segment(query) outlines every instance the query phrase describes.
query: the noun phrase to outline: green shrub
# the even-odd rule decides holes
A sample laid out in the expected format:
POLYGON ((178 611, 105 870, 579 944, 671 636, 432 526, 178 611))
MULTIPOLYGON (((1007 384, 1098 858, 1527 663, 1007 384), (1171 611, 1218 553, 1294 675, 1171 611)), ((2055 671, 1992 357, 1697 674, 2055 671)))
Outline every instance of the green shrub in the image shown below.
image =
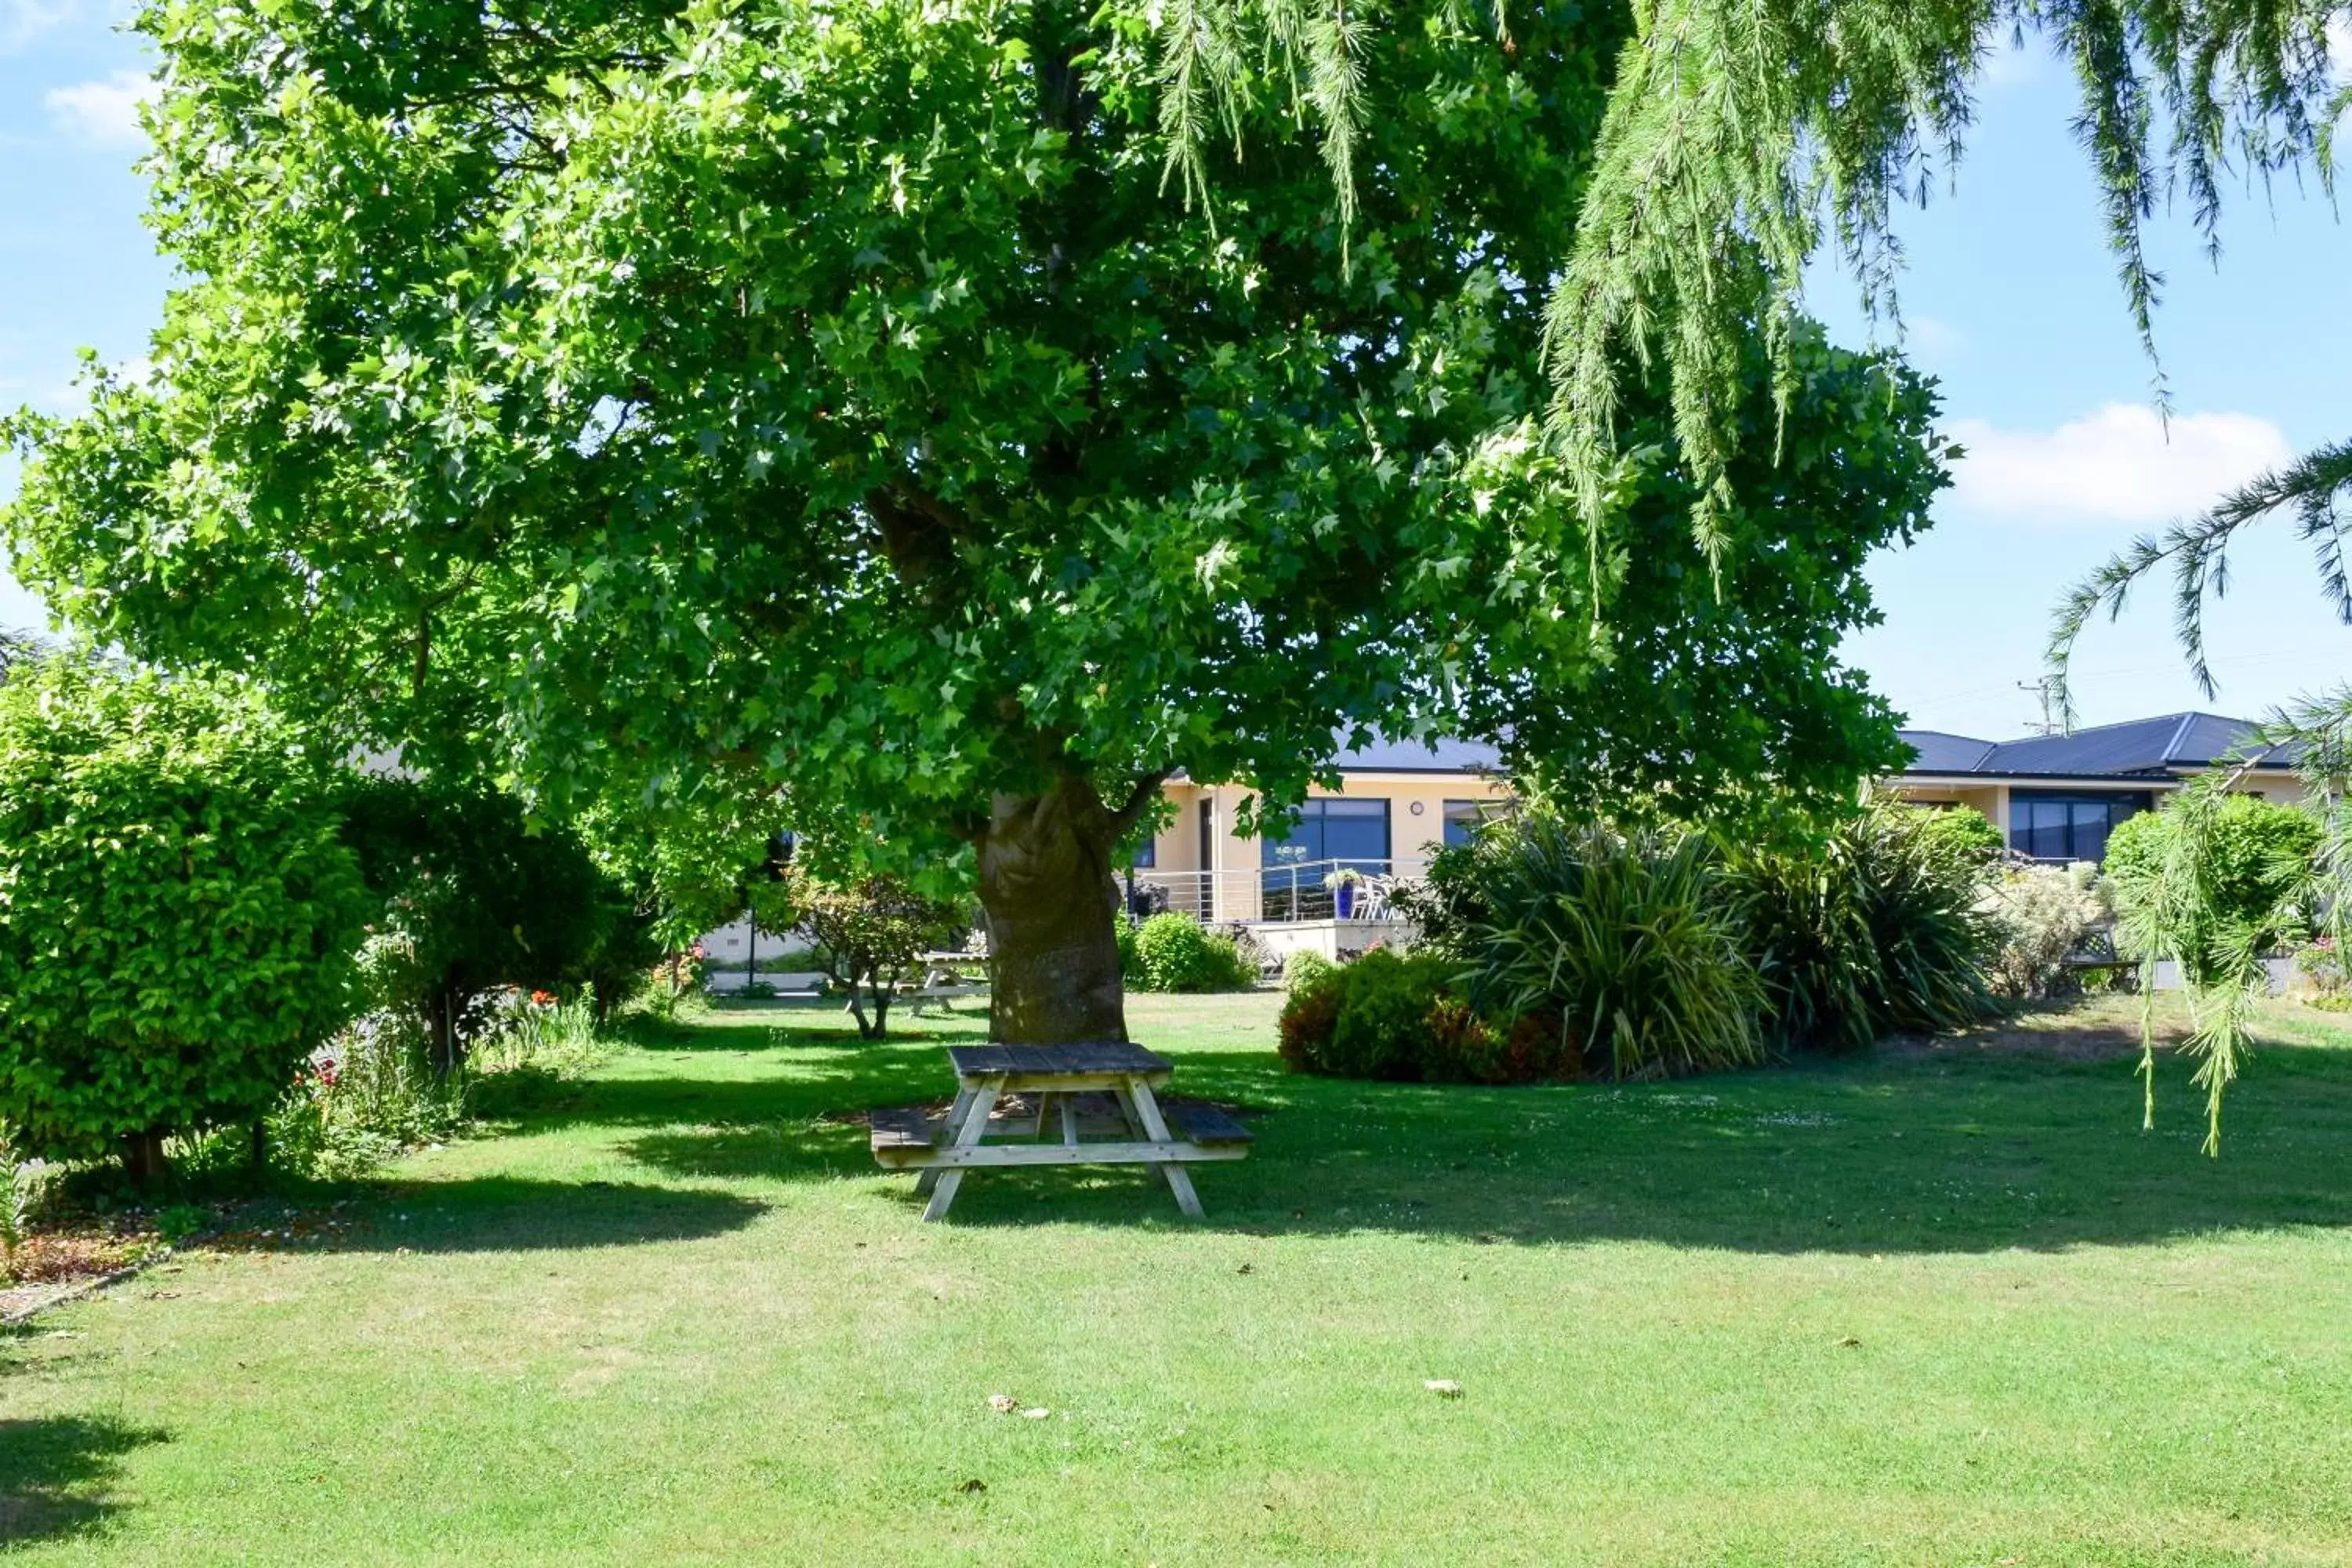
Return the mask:
MULTIPOLYGON (((2267 951, 2310 934, 2312 921, 2305 907, 2313 860, 2324 836, 2320 824, 2305 811, 2242 795, 2230 795, 2212 802, 2199 878, 2210 917, 2223 928, 2250 934, 2257 950, 2267 951)), ((2122 928, 2129 930, 2160 895, 2157 884, 2179 829, 2180 805, 2177 797, 2157 812, 2139 814, 2118 825, 2109 837, 2105 869, 2113 885, 2122 928)))
POLYGON ((1480 835, 1462 876, 1476 911, 1462 927, 1461 948, 1471 961, 1470 998, 1485 1015, 1517 1019, 1532 1014, 1563 1020, 1591 1069, 1621 1079, 1697 1072, 1753 1063, 1761 1057, 1757 1024, 1764 995, 1756 973, 1741 953, 1738 913, 1706 842, 1694 834, 1619 833, 1601 826, 1570 825, 1550 812, 1526 811, 1480 835))
POLYGON ((1257 983, 1256 972, 1244 961, 1232 938, 1207 930, 1189 913, 1168 911, 1151 916, 1141 924, 1134 937, 1135 967, 1129 973, 1139 989, 1156 992, 1197 993, 1246 989, 1257 983))
POLYGON ((1288 954, 1284 965, 1284 984, 1286 993, 1295 994, 1337 968, 1332 961, 1311 950, 1298 949, 1288 954))
POLYGON ((1934 853, 1948 854, 1962 861, 1989 865, 2002 858, 2007 847, 2000 827, 1978 810, 1962 805, 1948 807, 1910 807, 1926 813, 1917 828, 1934 853))
POLYGON ((1422 1077, 1423 1067, 1433 1054, 1434 1037, 1429 1016, 1438 1004, 1449 999, 1450 969, 1443 961, 1428 956, 1404 957, 1386 949, 1370 952, 1345 967, 1340 1004, 1326 1057, 1326 1070, 1338 1077, 1412 1080, 1422 1077))
POLYGON ((1278 1054, 1294 1072, 1331 1074, 1331 1043, 1346 986, 1346 969, 1326 963, 1322 968, 1303 977, 1300 983, 1290 987, 1277 1025, 1278 1054))
POLYGON ((2110 914, 2106 885, 2088 865, 2021 867, 2006 871, 1988 892, 1986 903, 1998 936, 1986 965, 1989 983, 1997 994, 2015 999, 2042 998, 2062 990, 2069 980, 2065 961, 2110 914))
POLYGON ((1139 923, 1125 917, 1115 921, 1115 935, 1121 974, 1137 988, 1141 989, 1139 964, 1137 952, 1137 938, 1139 923))
POLYGON ((1466 1003, 1447 998, 1435 1004, 1428 1018, 1430 1037, 1422 1074, 1427 1081, 1504 1085, 1576 1079, 1585 1075, 1580 1046, 1562 1018, 1554 1014, 1531 1014, 1503 1022, 1480 1016, 1466 1003))
POLYGON ((354 857, 340 839, 330 763, 306 755, 284 729, 237 688, 128 673, 93 660, 60 657, 16 673, 0 692, 0 853, 5 853, 5 898, 0 898, 0 1118, 16 1127, 30 1154, 79 1160, 120 1151, 135 1181, 161 1175, 165 1138, 224 1122, 251 1123, 278 1101, 307 1056, 359 1008, 352 960, 371 909, 354 857))
POLYGON ((1982 1015, 1990 1002, 1983 967, 1997 943, 1997 929, 1982 904, 1992 865, 1941 819, 1953 816, 1881 799, 1811 845, 1743 849, 1732 858, 1732 883, 1748 957, 1767 985, 1771 1031, 1780 1042, 1861 1049, 1890 1031, 1944 1031, 1982 1015))
POLYGON ((1463 994, 1458 964, 1431 954, 1402 955, 1383 948, 1336 968, 1325 960, 1302 967, 1280 1016, 1280 1053, 1293 1070, 1333 1076, 1412 1081, 1509 1084, 1579 1077, 1584 1071, 1576 1042, 1557 1015, 1500 1019, 1480 1015, 1463 994))

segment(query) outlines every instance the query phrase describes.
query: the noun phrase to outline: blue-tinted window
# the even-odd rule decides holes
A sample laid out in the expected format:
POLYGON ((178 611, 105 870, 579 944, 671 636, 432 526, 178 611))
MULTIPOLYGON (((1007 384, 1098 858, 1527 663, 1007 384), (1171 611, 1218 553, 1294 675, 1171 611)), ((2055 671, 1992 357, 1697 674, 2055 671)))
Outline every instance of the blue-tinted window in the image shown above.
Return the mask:
POLYGON ((2109 835, 2116 825, 2149 806, 2149 797, 2146 794, 2085 795, 2015 791, 2011 793, 2010 841, 2013 848, 2041 860, 2102 861, 2109 835))
POLYGON ((1443 804, 1443 844, 1447 847, 1465 846, 1473 841, 1476 828, 1487 819, 1492 807, 1486 802, 1448 800, 1443 804))
POLYGON ((1327 861, 1347 862, 1368 873, 1387 872, 1390 855, 1390 804, 1385 800, 1352 800, 1342 798, 1311 799, 1290 818, 1286 830, 1277 831, 1271 823, 1261 841, 1262 865, 1274 868, 1327 861))

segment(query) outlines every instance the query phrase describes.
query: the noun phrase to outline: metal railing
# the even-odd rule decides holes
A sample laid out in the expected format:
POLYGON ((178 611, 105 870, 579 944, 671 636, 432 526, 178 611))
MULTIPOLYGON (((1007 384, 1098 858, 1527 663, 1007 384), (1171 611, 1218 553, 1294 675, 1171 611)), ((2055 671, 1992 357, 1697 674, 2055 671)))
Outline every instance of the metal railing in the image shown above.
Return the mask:
POLYGON ((1131 874, 1135 912, 1139 915, 1171 910, 1191 914, 1206 923, 1388 919, 1391 895, 1397 883, 1419 880, 1427 869, 1426 857, 1407 858, 1326 859, 1204 871, 1137 870, 1131 874), (1350 892, 1327 884, 1340 871, 1353 871, 1360 879, 1350 892))

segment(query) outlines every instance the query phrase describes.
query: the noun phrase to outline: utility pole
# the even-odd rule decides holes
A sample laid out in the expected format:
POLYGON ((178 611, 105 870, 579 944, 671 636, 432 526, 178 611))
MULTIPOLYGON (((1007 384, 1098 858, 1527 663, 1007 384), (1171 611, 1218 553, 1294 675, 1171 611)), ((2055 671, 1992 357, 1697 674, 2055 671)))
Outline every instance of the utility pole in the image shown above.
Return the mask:
POLYGON ((2053 693, 2052 677, 2044 676, 2034 681, 2016 683, 2019 689, 2036 694, 2042 713, 2037 733, 2046 736, 2058 732, 2059 726, 2053 714, 2053 693))

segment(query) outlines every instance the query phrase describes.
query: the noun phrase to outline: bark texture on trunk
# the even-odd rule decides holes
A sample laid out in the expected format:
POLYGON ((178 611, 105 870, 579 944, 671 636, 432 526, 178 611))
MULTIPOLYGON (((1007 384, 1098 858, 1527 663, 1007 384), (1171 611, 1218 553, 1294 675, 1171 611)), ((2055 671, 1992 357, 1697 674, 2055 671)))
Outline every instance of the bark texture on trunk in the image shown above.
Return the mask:
POLYGON ((124 1135, 120 1148, 126 1174, 133 1186, 143 1191, 150 1190, 163 1184, 170 1174, 165 1151, 166 1130, 153 1129, 124 1135))
POLYGON ((977 837, 979 893, 988 925, 991 978, 991 1038, 1004 1044, 1050 1044, 1126 1040, 1122 984, 1114 922, 1117 896, 1110 859, 1127 823, 1104 805, 1086 780, 1066 777, 1044 795, 995 797, 987 828, 977 837))

